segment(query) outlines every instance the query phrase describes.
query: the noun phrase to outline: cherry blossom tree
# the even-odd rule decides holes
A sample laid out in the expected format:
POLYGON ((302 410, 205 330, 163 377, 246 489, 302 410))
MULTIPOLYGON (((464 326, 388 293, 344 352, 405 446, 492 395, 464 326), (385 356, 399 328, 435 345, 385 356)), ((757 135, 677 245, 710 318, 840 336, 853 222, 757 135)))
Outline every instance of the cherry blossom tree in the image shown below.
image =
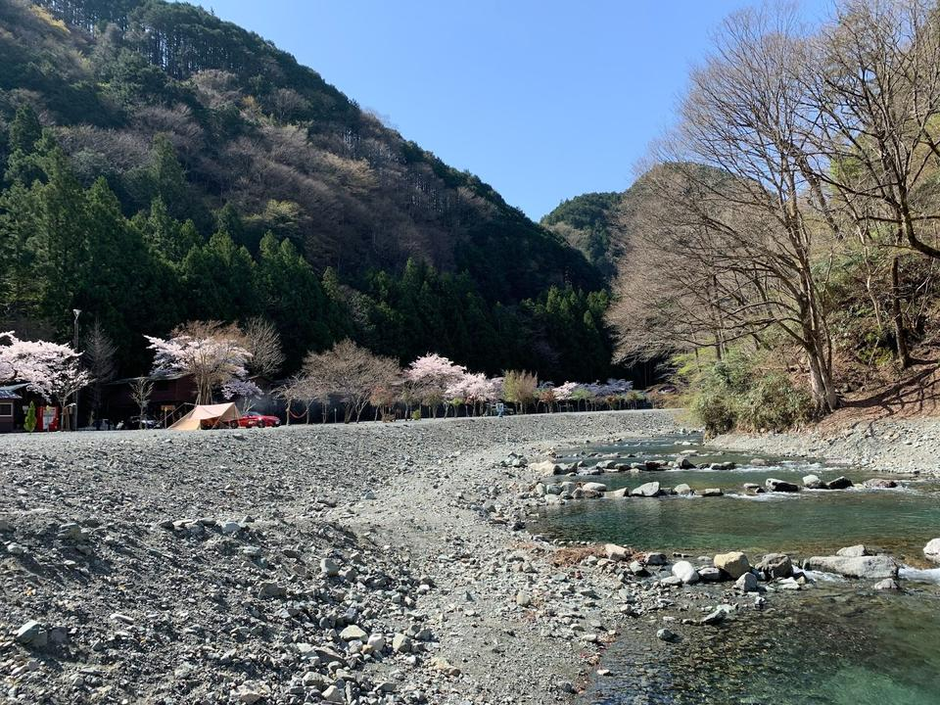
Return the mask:
POLYGON ((24 341, 16 337, 12 331, 0 334, 0 353, 0 379, 14 379, 28 384, 28 388, 43 397, 48 403, 57 405, 60 409, 60 418, 66 421, 65 408, 71 398, 93 381, 92 375, 80 366, 81 353, 69 346, 45 341, 24 341))
POLYGON ((234 326, 211 321, 207 322, 191 322, 175 329, 169 339, 145 336, 150 343, 149 348, 154 351, 153 374, 188 374, 193 376, 197 389, 196 404, 211 403, 214 391, 236 380, 245 381, 248 375, 247 367, 251 354, 244 346, 241 332, 234 326))
POLYGON ((405 371, 405 378, 412 388, 411 393, 423 404, 431 408, 432 416, 436 417, 437 408, 448 396, 448 390, 460 383, 467 374, 466 368, 453 362, 447 358, 434 353, 430 353, 415 360, 405 371))

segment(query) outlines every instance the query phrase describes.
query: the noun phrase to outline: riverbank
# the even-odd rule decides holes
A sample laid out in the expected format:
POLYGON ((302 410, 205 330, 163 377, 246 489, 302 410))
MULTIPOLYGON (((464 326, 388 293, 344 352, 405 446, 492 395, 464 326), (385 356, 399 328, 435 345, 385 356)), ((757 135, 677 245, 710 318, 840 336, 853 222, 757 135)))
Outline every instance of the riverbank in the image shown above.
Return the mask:
POLYGON ((940 419, 932 418, 858 420, 844 427, 826 423, 802 432, 757 434, 728 434, 711 439, 709 444, 722 449, 798 457, 812 457, 850 464, 884 473, 919 473, 940 476, 940 461, 936 452, 940 441, 940 419))
POLYGON ((672 413, 652 411, 567 414, 202 433, 135 432, 7 437, 0 474, 0 592, 5 608, 0 617, 0 677, 5 698, 14 703, 275 703, 542 703, 569 700, 606 642, 618 637, 626 599, 606 599, 622 588, 620 576, 578 550, 561 548, 526 532, 527 504, 519 499, 533 483, 533 473, 513 453, 535 457, 553 446, 668 433, 676 428, 672 413))

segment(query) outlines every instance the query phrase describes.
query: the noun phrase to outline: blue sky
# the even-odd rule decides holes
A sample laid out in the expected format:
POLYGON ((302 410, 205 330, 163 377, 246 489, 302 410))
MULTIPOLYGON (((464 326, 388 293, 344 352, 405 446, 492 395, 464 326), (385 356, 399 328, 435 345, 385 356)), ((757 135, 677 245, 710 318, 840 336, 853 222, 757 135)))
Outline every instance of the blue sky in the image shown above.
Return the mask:
MULTIPOLYGON (((756 0, 327 0, 199 0, 220 17, 257 32, 320 73, 328 81, 402 133, 453 166, 473 172, 536 220, 564 199, 589 191, 623 190, 633 182, 636 163, 645 155, 649 142, 670 125, 690 67, 706 53, 712 33, 727 14, 756 0)), ((810 20, 822 16, 829 0, 806 0, 801 6, 810 20)))

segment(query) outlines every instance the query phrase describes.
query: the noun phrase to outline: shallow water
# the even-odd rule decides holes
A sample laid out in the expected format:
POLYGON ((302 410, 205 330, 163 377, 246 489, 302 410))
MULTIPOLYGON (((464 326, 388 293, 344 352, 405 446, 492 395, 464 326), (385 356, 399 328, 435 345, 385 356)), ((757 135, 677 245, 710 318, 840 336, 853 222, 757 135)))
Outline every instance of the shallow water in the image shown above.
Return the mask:
MULTIPOLYGON (((878 475, 845 467, 829 467, 814 461, 769 459, 770 467, 750 467, 751 456, 702 452, 701 456, 689 456, 696 464, 732 460, 740 465, 734 470, 674 470, 633 473, 610 473, 582 479, 601 481, 611 489, 636 486, 654 480, 668 488, 685 482, 697 491, 718 486, 726 495, 721 497, 671 497, 582 500, 545 508, 540 529, 570 539, 617 543, 643 550, 663 550, 693 553, 740 550, 753 554, 778 551, 801 555, 829 555, 841 547, 861 543, 893 554, 906 561, 921 562, 924 543, 940 534, 940 485, 915 479, 903 480, 904 488, 889 490, 856 488, 837 491, 824 490, 748 495, 743 492, 743 483, 763 484, 771 476, 802 485, 801 477, 812 472, 825 481, 843 475, 858 483, 878 475)), ((617 448, 602 448, 608 458, 618 449, 626 461, 673 457, 689 447, 675 445, 676 439, 668 438, 649 443, 634 443, 617 448)))
MULTIPOLYGON (((717 628, 689 624, 671 627, 685 638, 678 645, 635 640, 629 630, 606 652, 601 666, 613 671, 610 677, 596 677, 579 701, 583 705, 700 704, 922 705, 940 703, 940 577, 937 571, 902 570, 904 593, 872 591, 870 581, 820 580, 809 590, 768 594, 768 607, 760 617, 742 613, 717 628)), ((800 491, 797 495, 767 494, 756 498, 741 494, 741 485, 774 477, 801 484, 802 475, 814 473, 826 481, 842 474, 858 482, 878 475, 810 461, 767 458, 771 467, 749 467, 750 456, 712 453, 693 445, 702 455, 690 457, 696 463, 733 460, 742 467, 731 471, 696 470, 606 474, 583 479, 602 481, 612 489, 657 480, 667 487, 686 482, 694 488, 721 487, 726 497, 583 500, 544 509, 540 529, 573 540, 610 541, 645 550, 680 551, 702 556, 730 550, 744 550, 754 559, 764 552, 783 551, 799 556, 830 554, 840 547, 859 543, 890 552, 905 562, 922 563, 922 546, 940 533, 940 485, 911 478, 903 490, 800 491)), ((674 458, 689 438, 668 437, 649 442, 579 449, 562 458, 596 462, 582 453, 595 452, 626 459, 674 458)), ((714 605, 722 600, 715 587, 714 605)))

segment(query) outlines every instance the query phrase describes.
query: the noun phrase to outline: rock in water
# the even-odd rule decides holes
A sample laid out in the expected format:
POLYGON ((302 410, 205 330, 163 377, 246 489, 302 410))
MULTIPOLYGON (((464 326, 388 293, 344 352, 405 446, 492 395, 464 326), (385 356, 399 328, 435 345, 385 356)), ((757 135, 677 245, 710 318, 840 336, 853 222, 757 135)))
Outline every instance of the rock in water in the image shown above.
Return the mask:
POLYGON ((843 476, 839 477, 827 483, 828 489, 835 490, 840 490, 847 489, 854 486, 854 482, 843 476))
POLYGON ((863 486, 867 488, 882 489, 887 489, 896 488, 899 484, 895 481, 890 479, 872 478, 863 482, 863 486))
POLYGON ((736 580, 742 575, 750 571, 751 567, 745 553, 734 551, 716 555, 713 560, 714 566, 719 569, 728 574, 732 579, 736 580))
POLYGON ((877 590, 900 590, 900 584, 895 580, 891 578, 887 578, 876 583, 873 588, 877 590))
POLYGON ((699 582, 700 577, 698 573, 689 561, 679 561, 673 565, 672 570, 673 575, 681 580, 683 583, 688 584, 699 582))
POLYGON ((690 495, 694 494, 694 490, 687 484, 683 483, 675 486, 674 491, 677 495, 690 495))
POLYGON ((696 465, 690 461, 688 457, 683 455, 678 458, 676 462, 676 466, 680 469, 695 469, 696 465))
POLYGON ((656 497, 660 492, 660 482, 652 482, 646 483, 632 490, 631 495, 643 497, 656 497))
POLYGON ((851 557, 845 556, 812 557, 805 560, 802 568, 839 574, 847 577, 876 579, 893 578, 897 576, 898 565, 892 557, 884 555, 851 557))
POLYGON ((936 563, 940 563, 940 538, 935 538, 926 544, 923 550, 925 557, 932 562, 936 563))
POLYGON ((772 492, 796 492, 799 490, 798 486, 792 483, 774 478, 768 478, 765 482, 765 486, 772 492))
POLYGON ((759 564, 756 566, 758 570, 762 571, 768 579, 787 578, 793 576, 793 568, 791 559, 787 554, 779 553, 771 553, 765 555, 759 564))
POLYGON ((827 489, 828 487, 816 474, 810 474, 802 477, 803 485, 808 489, 827 489))
POLYGON ((848 557, 858 557, 871 555, 870 553, 864 545, 860 544, 842 548, 837 551, 837 556, 848 557))
POLYGON ((723 491, 719 488, 706 488, 701 491, 701 496, 706 497, 714 497, 723 495, 723 491))

